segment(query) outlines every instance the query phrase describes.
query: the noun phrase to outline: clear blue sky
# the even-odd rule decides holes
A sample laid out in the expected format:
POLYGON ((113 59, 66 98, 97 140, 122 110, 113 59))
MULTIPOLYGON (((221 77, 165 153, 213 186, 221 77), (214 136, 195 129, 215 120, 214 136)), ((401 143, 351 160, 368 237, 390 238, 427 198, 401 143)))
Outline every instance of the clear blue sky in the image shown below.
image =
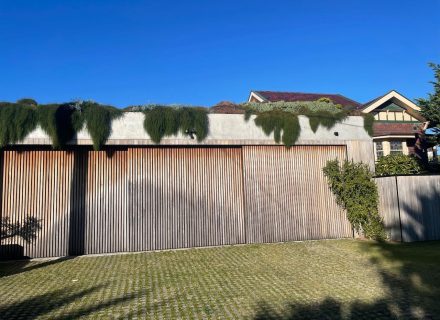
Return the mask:
POLYGON ((32 97, 41 103, 68 101, 72 99, 90 99, 123 107, 132 104, 155 103, 185 103, 195 105, 212 105, 221 100, 244 101, 251 89, 289 91, 340 93, 359 101, 365 102, 394 88, 411 99, 423 96, 431 89, 432 71, 426 66, 429 61, 440 63, 440 0, 406 1, 336 1, 239 1, 194 1, 121 1, 64 0, 43 1, 0 0, 0 100, 12 101, 24 97, 32 97))

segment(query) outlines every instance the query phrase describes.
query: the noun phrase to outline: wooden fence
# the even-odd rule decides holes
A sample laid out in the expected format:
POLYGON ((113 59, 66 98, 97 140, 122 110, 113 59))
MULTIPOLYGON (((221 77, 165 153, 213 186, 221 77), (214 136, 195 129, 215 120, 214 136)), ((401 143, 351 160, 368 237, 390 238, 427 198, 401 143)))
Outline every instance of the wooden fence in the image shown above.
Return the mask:
POLYGON ((428 240, 440 240, 440 176, 397 176, 395 177, 388 177, 376 178, 376 182, 378 186, 380 198, 380 212, 384 219, 385 225, 389 235, 392 240, 406 242, 428 240))
POLYGON ((2 170, 1 214, 19 222, 29 214, 41 220, 42 228, 33 244, 17 238, 2 240, 2 252, 10 255, 19 247, 25 256, 42 257, 209 246, 231 244, 271 242, 294 240, 352 237, 352 231, 344 213, 336 204, 323 175, 322 168, 327 160, 346 157, 346 146, 297 146, 287 149, 283 146, 239 146, 235 147, 112 147, 105 151, 94 152, 80 147, 69 151, 31 150, 27 147, 1 152, 2 170))

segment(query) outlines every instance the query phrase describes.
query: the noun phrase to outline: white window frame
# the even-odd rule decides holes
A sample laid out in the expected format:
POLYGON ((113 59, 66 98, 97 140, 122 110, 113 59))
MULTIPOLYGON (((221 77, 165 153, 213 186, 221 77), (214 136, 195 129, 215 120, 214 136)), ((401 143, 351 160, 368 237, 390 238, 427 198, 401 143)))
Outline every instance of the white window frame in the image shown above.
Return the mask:
POLYGON ((403 154, 403 141, 399 140, 391 140, 390 143, 390 154, 403 154), (397 144, 396 143, 400 144, 400 147, 396 148, 393 148, 393 144, 397 144))
POLYGON ((376 155, 376 159, 378 160, 385 155, 384 152, 383 141, 375 141, 375 147, 376 155), (380 146, 380 148, 377 147, 380 146))

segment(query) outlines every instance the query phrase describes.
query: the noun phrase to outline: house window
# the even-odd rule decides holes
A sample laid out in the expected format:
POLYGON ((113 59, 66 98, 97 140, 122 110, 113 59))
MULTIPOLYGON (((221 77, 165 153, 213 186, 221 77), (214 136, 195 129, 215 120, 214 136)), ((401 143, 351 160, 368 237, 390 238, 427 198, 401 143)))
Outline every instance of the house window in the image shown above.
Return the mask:
POLYGON ((403 154, 402 141, 390 141, 390 154, 403 154))
POLYGON ((376 158, 378 159, 383 156, 384 156, 383 146, 382 141, 377 141, 379 142, 375 142, 376 150, 376 158))

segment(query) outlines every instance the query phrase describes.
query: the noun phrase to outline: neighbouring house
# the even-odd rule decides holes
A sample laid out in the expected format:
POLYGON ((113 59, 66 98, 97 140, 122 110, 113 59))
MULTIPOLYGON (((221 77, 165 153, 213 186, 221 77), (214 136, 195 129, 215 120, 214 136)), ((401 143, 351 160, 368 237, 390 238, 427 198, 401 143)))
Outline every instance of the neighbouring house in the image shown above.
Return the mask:
POLYGON ((402 153, 408 155, 416 153, 417 136, 426 121, 419 112, 420 108, 413 102, 396 91, 394 90, 372 100, 362 106, 362 112, 374 115, 375 121, 373 128, 374 133, 373 138, 375 155, 376 161, 379 157, 395 153, 402 153))
POLYGON ((417 136, 426 120, 419 113, 420 108, 413 102, 396 91, 391 91, 364 104, 363 104, 339 94, 304 93, 296 92, 256 91, 251 91, 247 102, 270 102, 285 101, 289 102, 300 101, 315 101, 321 98, 327 98, 336 104, 340 104, 346 110, 357 110, 363 113, 369 113, 374 115, 375 121, 373 128, 373 136, 375 159, 393 153, 414 154, 417 140, 417 136))

